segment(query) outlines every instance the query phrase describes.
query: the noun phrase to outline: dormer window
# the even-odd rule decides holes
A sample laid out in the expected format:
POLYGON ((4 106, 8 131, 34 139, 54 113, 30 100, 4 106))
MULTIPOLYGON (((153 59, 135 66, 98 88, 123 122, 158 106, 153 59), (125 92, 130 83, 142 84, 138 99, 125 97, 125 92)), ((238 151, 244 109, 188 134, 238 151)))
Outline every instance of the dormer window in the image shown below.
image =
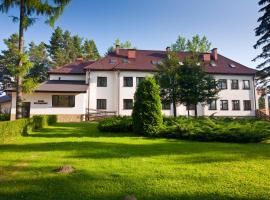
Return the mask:
POLYGON ((232 68, 236 68, 236 65, 232 63, 228 65, 232 68))
POLYGON ((129 60, 127 58, 123 58, 122 62, 123 60, 123 64, 124 62, 125 64, 129 63, 129 60))
POLYGON ((154 65, 161 65, 163 63, 160 61, 156 61, 152 60, 151 63, 154 65))
POLYGON ((116 64, 117 62, 117 60, 115 59, 110 59, 110 64, 116 64))
POLYGON ((212 67, 216 67, 217 65, 215 61, 213 59, 210 63, 210 64, 212 67))

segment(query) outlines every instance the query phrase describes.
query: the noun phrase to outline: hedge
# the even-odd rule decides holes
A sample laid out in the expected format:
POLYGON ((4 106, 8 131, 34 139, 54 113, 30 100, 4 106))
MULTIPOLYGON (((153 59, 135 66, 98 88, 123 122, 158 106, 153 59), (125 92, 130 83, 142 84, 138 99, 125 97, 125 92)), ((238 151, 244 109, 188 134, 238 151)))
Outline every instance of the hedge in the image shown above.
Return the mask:
MULTIPOLYGON (((256 119, 257 118, 245 118, 241 119, 225 118, 208 118, 204 117, 196 118, 179 117, 175 118, 170 117, 166 117, 164 120, 163 127, 159 131, 156 137, 168 138, 183 139, 201 141, 217 141, 221 142, 242 143, 255 143, 263 141, 270 138, 270 122, 256 119)), ((106 119, 100 122, 98 126, 99 130, 105 132, 132 132, 132 119, 128 117, 115 117, 106 119)))
POLYGON ((99 130, 103 132, 132 132, 133 130, 132 122, 132 118, 130 117, 125 116, 123 117, 113 117, 107 118, 99 122, 98 127, 99 130))
POLYGON ((10 119, 10 115, 8 114, 0 114, 0 121, 9 121, 10 119))
POLYGON ((56 123, 57 119, 57 116, 51 115, 44 115, 40 116, 34 116, 33 118, 27 119, 21 119, 13 121, 8 121, 0 122, 0 143, 4 143, 7 141, 11 139, 22 135, 26 135, 32 131, 34 131, 56 123))

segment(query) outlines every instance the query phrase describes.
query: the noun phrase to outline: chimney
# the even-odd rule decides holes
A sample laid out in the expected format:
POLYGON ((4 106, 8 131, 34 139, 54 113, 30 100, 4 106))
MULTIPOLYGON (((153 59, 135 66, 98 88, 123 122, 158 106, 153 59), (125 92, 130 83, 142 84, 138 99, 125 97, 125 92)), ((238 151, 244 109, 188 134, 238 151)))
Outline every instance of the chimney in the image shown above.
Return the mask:
POLYGON ((203 62, 210 62, 211 60, 211 54, 209 53, 203 53, 202 56, 203 62))
POLYGON ((78 57, 77 59, 76 57, 76 61, 80 62, 85 60, 84 59, 83 57, 78 57))
POLYGON ((116 55, 119 55, 120 50, 120 46, 121 45, 117 44, 116 43, 115 50, 116 55))
POLYGON ((136 49, 128 49, 128 58, 131 59, 135 59, 136 57, 136 49))
POLYGON ((211 56, 214 61, 217 61, 218 59, 218 50, 219 49, 216 48, 212 49, 211 56))
POLYGON ((171 47, 167 46, 169 47, 166 47, 166 51, 167 53, 171 51, 171 47))

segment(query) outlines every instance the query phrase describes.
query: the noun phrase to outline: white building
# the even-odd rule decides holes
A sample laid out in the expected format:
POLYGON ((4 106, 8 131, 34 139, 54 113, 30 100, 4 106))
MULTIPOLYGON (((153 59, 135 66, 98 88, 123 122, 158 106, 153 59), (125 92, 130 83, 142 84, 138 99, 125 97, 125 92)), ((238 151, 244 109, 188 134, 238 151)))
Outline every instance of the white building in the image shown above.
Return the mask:
MULTIPOLYGON (((95 110, 110 111, 114 112, 118 115, 132 115, 133 98, 137 85, 144 77, 153 75, 156 70, 156 64, 166 57, 166 51, 158 51, 126 49, 121 49, 116 46, 116 51, 96 62, 79 60, 73 63, 51 71, 49 80, 38 87, 33 94, 24 95, 24 107, 23 112, 24 116, 29 116, 43 114, 57 114, 60 121, 78 121, 83 120, 88 111, 93 112, 95 110)), ((211 53, 205 53, 200 56, 204 64, 204 70, 208 73, 213 75, 219 82, 220 87, 219 98, 210 105, 197 105, 198 113, 201 116, 209 116, 213 114, 216 116, 255 116, 257 107, 257 99, 255 91, 255 76, 256 70, 247 67, 240 64, 217 53, 217 49, 213 49, 211 53)), ((187 115, 187 110, 185 105, 179 105, 177 108, 177 115, 187 115)), ((15 93, 13 90, 12 97, 11 119, 15 119, 15 93)), ((164 115, 173 115, 172 106, 168 105, 163 105, 163 111, 164 115)), ((182 61, 189 54, 186 52, 179 52, 179 57, 182 61)))

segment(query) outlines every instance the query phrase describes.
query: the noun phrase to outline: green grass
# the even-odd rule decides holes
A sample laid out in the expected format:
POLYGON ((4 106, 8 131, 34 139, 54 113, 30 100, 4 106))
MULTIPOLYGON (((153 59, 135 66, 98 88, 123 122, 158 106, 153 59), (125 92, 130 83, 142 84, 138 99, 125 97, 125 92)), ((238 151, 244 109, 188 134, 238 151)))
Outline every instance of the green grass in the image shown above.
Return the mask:
POLYGON ((63 200, 82 200, 86 199, 119 200, 128 195, 134 194, 139 200, 196 199, 270 199, 270 144, 240 144, 206 143, 177 140, 157 139, 149 139, 132 135, 100 133, 96 128, 96 124, 78 123, 69 123, 65 124, 58 124, 26 137, 21 137, 0 146, 0 200, 22 199, 33 200, 46 200, 50 199, 63 200), (65 164, 69 164, 76 168, 76 172, 69 174, 58 174, 53 170, 65 164))

